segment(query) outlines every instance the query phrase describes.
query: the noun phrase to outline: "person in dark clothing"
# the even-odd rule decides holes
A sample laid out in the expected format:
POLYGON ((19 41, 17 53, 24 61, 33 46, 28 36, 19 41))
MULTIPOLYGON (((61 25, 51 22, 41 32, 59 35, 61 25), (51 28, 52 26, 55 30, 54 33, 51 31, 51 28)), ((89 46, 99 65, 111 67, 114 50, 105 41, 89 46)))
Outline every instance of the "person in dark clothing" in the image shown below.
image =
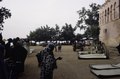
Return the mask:
POLYGON ((120 42, 119 45, 116 47, 118 50, 120 56, 120 42))
POLYGON ((4 45, 5 45, 4 41, 2 39, 2 35, 0 33, 0 79, 8 79, 8 75, 6 66, 4 60, 4 55, 5 49, 4 45))
POLYGON ((18 41, 20 41, 18 39, 14 39, 13 42, 14 47, 12 49, 12 55, 11 60, 13 60, 16 64, 18 74, 19 73, 24 72, 24 63, 27 56, 27 50, 23 47, 20 45, 18 41))
POLYGON ((5 51, 6 49, 5 54, 5 59, 10 59, 11 57, 12 49, 11 42, 12 44, 12 39, 10 38, 9 37, 8 42, 9 43, 5 44, 5 51))
POLYGON ((76 51, 76 40, 73 44, 73 51, 76 51))
POLYGON ((55 43, 54 44, 55 48, 54 46, 55 52, 57 52, 57 42, 55 43))
POLYGON ((61 51, 62 46, 61 43, 58 43, 58 52, 62 52, 61 51))
POLYGON ((58 57, 56 60, 53 53, 54 48, 54 44, 53 43, 49 43, 51 44, 48 44, 47 48, 44 49, 42 53, 45 53, 43 54, 42 54, 41 58, 40 62, 41 60, 41 67, 40 65, 41 68, 40 79, 53 79, 53 71, 56 67, 57 69, 56 61, 57 59, 61 59, 61 57, 58 57))
POLYGON ((7 79, 6 76, 5 67, 4 64, 5 66, 4 59, 4 48, 0 43, 0 79, 7 79))
POLYGON ((2 34, 0 34, 0 44, 4 46, 5 46, 5 42, 3 40, 2 34))

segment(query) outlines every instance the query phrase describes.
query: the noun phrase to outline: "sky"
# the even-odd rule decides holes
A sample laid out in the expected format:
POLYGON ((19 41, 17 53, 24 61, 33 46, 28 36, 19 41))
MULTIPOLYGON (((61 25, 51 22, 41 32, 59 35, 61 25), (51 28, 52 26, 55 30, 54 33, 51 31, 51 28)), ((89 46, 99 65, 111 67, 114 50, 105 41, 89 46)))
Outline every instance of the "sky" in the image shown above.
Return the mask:
MULTIPOLYGON (((91 3, 103 4, 105 0, 2 0, 4 1, 0 2, 0 7, 7 7, 5 8, 10 9, 10 11, 12 14, 11 18, 7 19, 4 24, 4 29, 2 33, 3 34, 3 38, 5 39, 18 37, 22 38, 26 38, 27 35, 29 35, 30 31, 33 31, 38 28, 42 26, 45 26, 46 24, 50 27, 55 27, 55 24, 58 24, 60 28, 61 27, 64 25, 66 24, 64 23, 72 24, 73 28, 75 26, 78 19, 79 19, 79 14, 78 16, 77 11, 84 7, 88 8, 91 3)), ((76 33, 82 33, 78 30, 80 29, 77 29, 76 33)))

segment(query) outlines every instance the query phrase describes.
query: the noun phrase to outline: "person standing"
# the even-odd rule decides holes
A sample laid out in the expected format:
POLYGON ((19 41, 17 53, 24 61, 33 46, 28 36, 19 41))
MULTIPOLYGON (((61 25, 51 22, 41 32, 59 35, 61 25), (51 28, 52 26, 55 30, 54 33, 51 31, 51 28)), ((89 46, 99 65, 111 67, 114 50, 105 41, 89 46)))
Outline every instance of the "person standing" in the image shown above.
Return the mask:
POLYGON ((76 40, 73 44, 73 51, 76 51, 76 40))
POLYGON ((120 56, 120 42, 119 45, 116 47, 118 50, 120 56))
POLYGON ((8 74, 5 62, 4 61, 4 56, 5 48, 5 44, 3 40, 2 39, 2 34, 0 34, 0 79, 8 79, 8 74))
POLYGON ((12 49, 11 42, 12 44, 12 40, 13 39, 9 38, 7 43, 5 45, 5 59, 10 59, 11 57, 12 49))
POLYGON ((56 62, 57 59, 62 59, 60 57, 56 59, 55 58, 53 53, 54 47, 54 45, 55 44, 52 43, 48 44, 48 46, 44 49, 44 53, 41 58, 43 58, 41 60, 40 69, 41 67, 40 79, 53 79, 53 73, 54 69, 58 68, 57 67, 56 62))
POLYGON ((5 42, 3 41, 3 37, 1 33, 0 35, 0 44, 4 46, 5 46, 5 42))
POLYGON ((55 52, 57 52, 57 43, 58 42, 54 43, 55 52))
POLYGON ((62 46, 61 43, 58 43, 58 52, 62 52, 61 51, 62 46))
POLYGON ((14 39, 13 42, 14 47, 12 49, 12 53, 11 60, 12 60, 17 64, 16 68, 17 66, 17 72, 19 73, 24 72, 24 63, 27 56, 27 51, 22 45, 21 47, 21 43, 20 45, 18 41, 20 40, 18 39, 14 39))

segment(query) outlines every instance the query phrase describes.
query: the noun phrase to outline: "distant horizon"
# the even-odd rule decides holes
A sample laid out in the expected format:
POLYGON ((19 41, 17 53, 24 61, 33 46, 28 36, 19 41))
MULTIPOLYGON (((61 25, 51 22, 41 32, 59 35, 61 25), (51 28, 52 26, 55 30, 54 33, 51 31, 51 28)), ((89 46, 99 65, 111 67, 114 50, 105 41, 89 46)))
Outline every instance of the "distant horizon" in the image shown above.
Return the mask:
MULTIPOLYGON (((1 7, 7 7, 5 8, 10 9, 10 11, 12 14, 11 18, 7 19, 4 24, 4 29, 2 33, 3 34, 3 38, 5 38, 5 39, 18 37, 22 38, 26 38, 27 34, 28 36, 31 30, 32 31, 42 26, 48 25, 50 27, 55 27, 55 24, 57 24, 61 27, 60 28, 66 23, 70 24, 74 27, 76 25, 78 18, 79 20, 79 14, 78 16, 77 11, 84 7, 88 8, 91 3, 95 3, 100 4, 100 5, 104 3, 104 0, 69 0, 50 0, 52 1, 46 0, 19 0, 21 1, 15 0, 2 0, 4 1, 0 2, 1 7)), ((77 29, 76 33, 80 33, 79 29, 77 29)))

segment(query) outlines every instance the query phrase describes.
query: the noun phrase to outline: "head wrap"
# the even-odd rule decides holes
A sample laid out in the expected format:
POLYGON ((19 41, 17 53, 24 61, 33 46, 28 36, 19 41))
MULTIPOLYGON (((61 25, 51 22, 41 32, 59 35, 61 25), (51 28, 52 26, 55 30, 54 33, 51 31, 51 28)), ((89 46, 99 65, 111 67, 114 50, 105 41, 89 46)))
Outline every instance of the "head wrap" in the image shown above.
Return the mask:
POLYGON ((47 46, 47 48, 51 50, 51 52, 54 48, 54 43, 49 43, 47 46))

